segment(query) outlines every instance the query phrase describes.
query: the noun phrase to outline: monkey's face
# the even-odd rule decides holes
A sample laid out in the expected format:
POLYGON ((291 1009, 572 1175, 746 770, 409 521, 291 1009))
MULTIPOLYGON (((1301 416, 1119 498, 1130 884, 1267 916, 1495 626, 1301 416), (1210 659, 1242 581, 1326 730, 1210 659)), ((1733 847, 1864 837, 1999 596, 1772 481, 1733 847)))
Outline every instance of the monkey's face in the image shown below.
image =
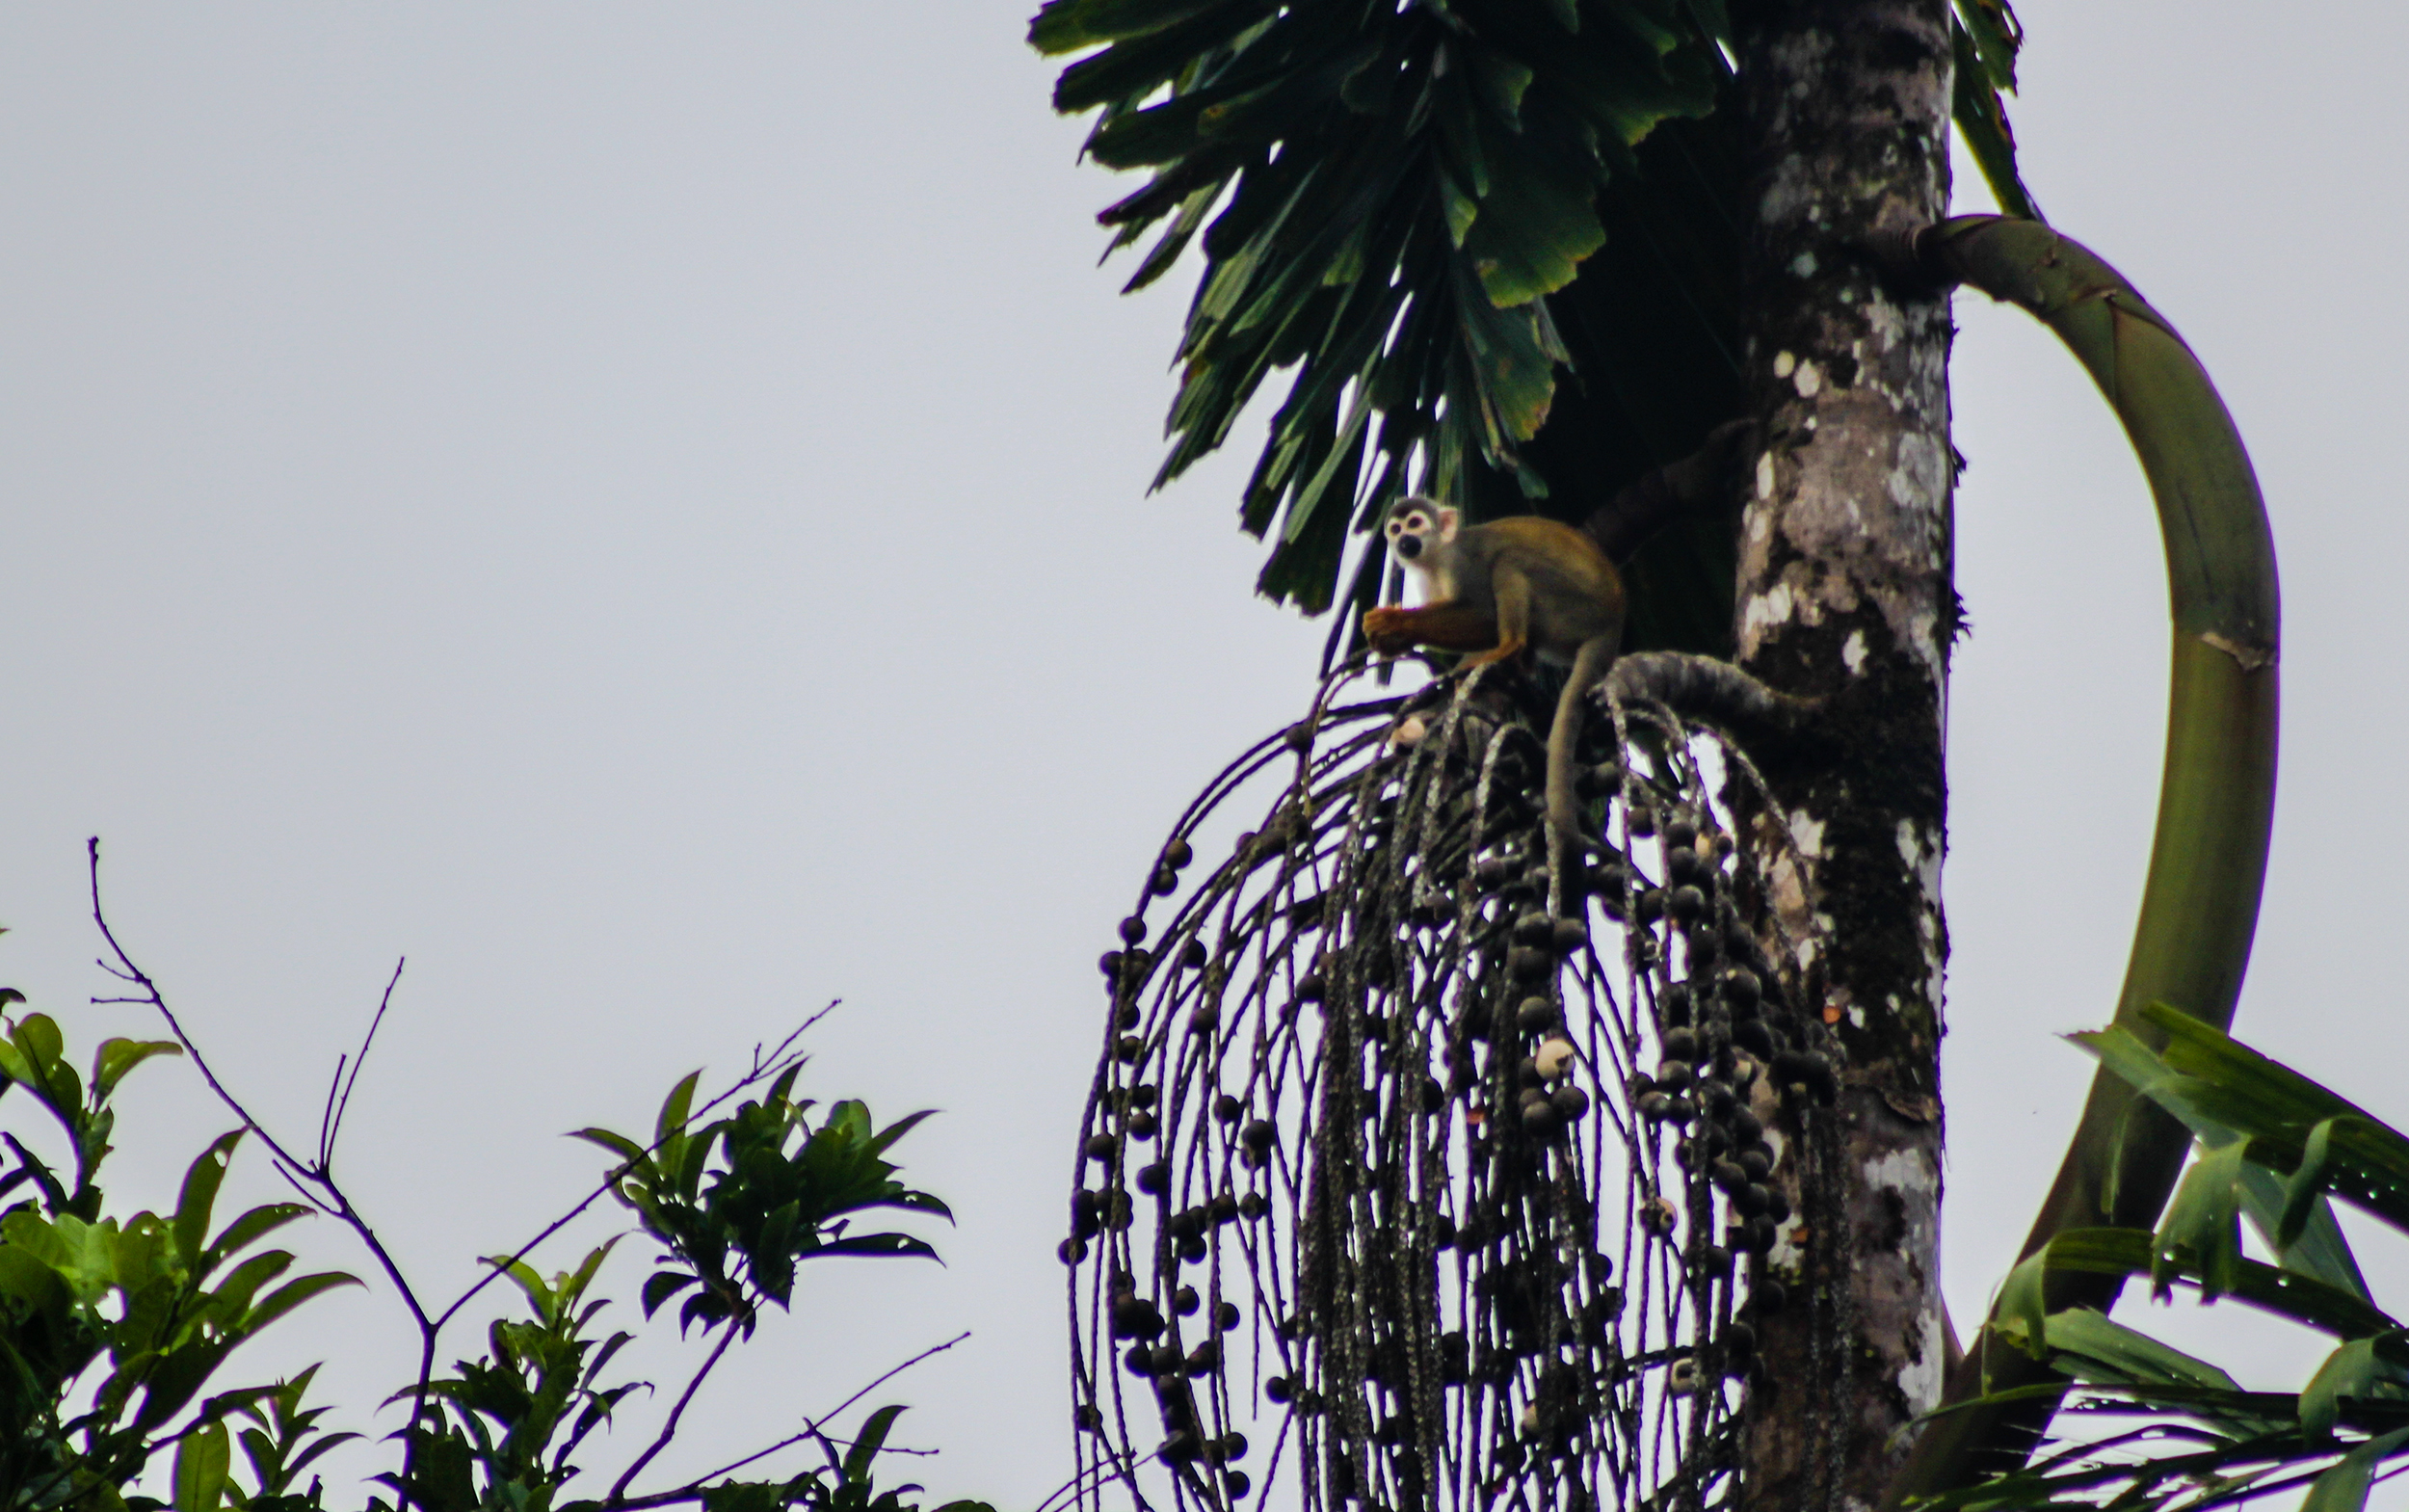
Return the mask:
POLYGON ((1401 562, 1416 563, 1433 547, 1452 542, 1459 528, 1460 513, 1456 509, 1417 498, 1408 498, 1392 512, 1383 530, 1390 549, 1401 562))

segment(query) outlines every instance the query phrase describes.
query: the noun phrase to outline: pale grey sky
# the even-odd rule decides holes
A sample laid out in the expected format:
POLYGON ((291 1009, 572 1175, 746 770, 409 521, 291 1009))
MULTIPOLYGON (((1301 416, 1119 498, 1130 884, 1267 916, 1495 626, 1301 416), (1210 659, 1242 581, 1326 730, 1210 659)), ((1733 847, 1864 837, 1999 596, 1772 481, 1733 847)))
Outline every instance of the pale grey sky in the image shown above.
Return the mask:
MULTIPOLYGON (((889 1263, 807 1272, 801 1314, 711 1391, 685 1469, 746 1449, 920 1346, 971 1327, 975 1339, 895 1387, 933 1491, 1033 1503, 1067 1463, 1059 1237, 1076 1118, 1100 1030, 1096 958, 1178 808, 1226 756, 1302 707, 1323 630, 1249 597, 1258 550, 1231 526, 1244 449, 1149 499, 1182 288, 1124 301, 1089 216, 1123 187, 1072 159, 1082 129, 1045 108, 1051 69, 1021 48, 1022 6, 21 6, 0 16, 0 457, 13 630, 0 856, 0 976, 66 1021, 77 1046, 153 1025, 94 1008, 81 841, 105 836, 114 921, 259 1114, 303 1136, 399 954, 411 964, 353 1112, 346 1176, 432 1291, 457 1286, 594 1179, 596 1154, 558 1135, 588 1123, 638 1128, 678 1073, 722 1069, 833 996, 807 1090, 945 1112, 900 1147, 909 1174, 956 1205, 945 1269, 889 1263)), ((2241 1027, 2255 1043, 2398 1117, 2386 939, 2405 822, 2384 778, 2409 702, 2389 664, 2405 534, 2393 445, 2408 402, 2393 178, 2407 15, 2372 2, 2324 8, 2313 27, 2262 7, 2031 0, 2019 127, 2029 182, 2057 224, 2123 268, 2207 359, 2258 460, 2285 569, 2287 728, 2274 871, 2241 1027)), ((2055 1161, 2090 1066, 2052 1036, 2103 1021, 2114 999, 2150 833, 2164 713, 2164 590, 2151 511, 2104 406, 2037 326, 1972 297, 1960 302, 1961 581, 1975 625, 1953 689, 1948 1287, 1961 1317, 1979 1312, 2055 1161)), ((321 1381, 355 1427, 410 1366, 400 1309, 381 1292, 322 1303, 235 1371, 334 1356, 321 1381)), ((132 1082, 119 1193, 154 1205, 223 1116, 172 1066, 132 1082)), ((367 1267, 324 1223, 304 1237, 324 1262, 367 1267)), ((2254 1362, 2272 1385, 2304 1355, 2269 1343, 2254 1362)))

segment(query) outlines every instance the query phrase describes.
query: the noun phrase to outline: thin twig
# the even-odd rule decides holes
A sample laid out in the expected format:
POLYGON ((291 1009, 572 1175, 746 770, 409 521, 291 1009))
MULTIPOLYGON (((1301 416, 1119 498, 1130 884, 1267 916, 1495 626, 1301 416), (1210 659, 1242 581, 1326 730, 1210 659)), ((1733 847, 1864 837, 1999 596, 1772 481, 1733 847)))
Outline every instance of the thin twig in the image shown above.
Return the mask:
POLYGON ((160 1014, 213 1093, 268 1148, 281 1172, 299 1187, 304 1181, 318 1187, 329 1200, 316 1205, 343 1222, 364 1243, 408 1308, 421 1332, 421 1371, 412 1412, 412 1431, 408 1437, 395 1512, 410 1512, 410 1495, 407 1488, 415 1466, 419 1435, 413 1430, 423 1402, 435 1350, 435 1326, 388 1250, 323 1167, 314 1167, 294 1156, 217 1077, 199 1048, 179 1021, 151 978, 135 964, 107 922, 99 887, 100 841, 96 836, 88 839, 90 884, 94 922, 121 968, 112 972, 142 990, 142 997, 111 1000, 149 1004, 160 1014))
POLYGON ((348 1054, 338 1054, 337 1066, 330 1083, 322 1114, 319 1143, 319 1159, 322 1164, 328 1163, 331 1141, 331 1131, 338 1094, 342 1089, 348 1054))
POLYGON ((1100 1484, 1107 1476, 1124 1473, 1127 1466, 1116 1462, 1120 1457, 1114 1456, 1112 1462, 1100 1458, 1093 1465, 1075 1473, 1039 1503, 1034 1512, 1048 1512, 1058 1504, 1064 1497, 1081 1489, 1084 1483, 1092 1479, 1100 1484))
MULTIPOLYGON (((876 1377, 834 1407, 807 1422, 806 1428, 757 1451, 703 1474, 684 1486, 672 1490, 625 1499, 620 1499, 617 1488, 602 1504, 607 1512, 634 1512, 698 1499, 706 1486, 775 1453, 822 1435, 820 1425, 834 1419, 887 1381, 971 1338, 968 1331, 924 1350, 876 1377)), ((627 1477, 622 1477, 622 1490, 627 1477)))
POLYGON ((333 1202, 332 1211, 364 1241, 423 1328, 429 1319, 385 1247, 325 1172, 294 1156, 218 1078, 203 1053, 164 999, 155 982, 141 969, 115 936, 105 916, 99 890, 99 839, 95 836, 87 840, 94 923, 122 968, 122 977, 143 990, 142 997, 107 1000, 148 1004, 158 1012, 217 1098, 242 1120, 246 1128, 254 1133, 281 1164, 320 1187, 333 1202))
MULTIPOLYGON (((352 1061, 349 1078, 343 1082, 340 1098, 335 1103, 331 1124, 322 1125, 320 1166, 331 1173, 335 1143, 339 1136, 350 1098, 377 1036, 406 965, 406 956, 399 959, 364 1038, 360 1051, 352 1061)), ((343 1074, 338 1063, 337 1078, 343 1074)))
POLYGON ((707 1377, 738 1337, 744 1320, 731 1316, 721 1339, 695 1373, 677 1399, 653 1441, 621 1475, 605 1498, 605 1506, 616 1505, 637 1474, 645 1468, 672 1442, 683 1414, 707 1377))
POLYGON ((339 1210, 323 1200, 308 1186, 303 1177, 281 1163, 272 1160, 271 1164, 278 1176, 294 1188, 296 1195, 319 1212, 328 1216, 340 1217, 339 1210))
POLYGON ((276 1154, 299 1169, 307 1170, 308 1166, 290 1155, 217 1077, 204 1056, 161 996, 155 983, 133 962, 111 929, 102 907, 99 890, 99 841, 96 836, 88 838, 89 872, 94 922, 119 965, 110 969, 123 980, 143 990, 139 997, 98 999, 94 1002, 147 1004, 159 1012, 214 1094, 276 1154))
MULTIPOLYGON (((791 1053, 795 1042, 839 1006, 842 1000, 834 1000, 807 1019, 765 1056, 756 1044, 750 1071, 689 1116, 688 1124, 704 1117, 734 1097, 762 1080, 783 1073, 789 1065, 801 1063, 802 1057, 791 1053)), ((519 1262, 602 1197, 611 1193, 628 1168, 622 1164, 584 1198, 512 1253, 504 1264, 490 1269, 435 1318, 438 1328, 449 1321, 470 1300, 508 1270, 509 1264, 519 1262)), ((647 1156, 658 1153, 663 1141, 656 1141, 646 1149, 647 1156)))
MULTIPOLYGON (((365 1245, 410 1313, 420 1334, 420 1359, 394 1512, 408 1512, 439 1332, 478 1293, 616 1188, 629 1167, 622 1164, 585 1197, 474 1283, 438 1314, 430 1315, 383 1242, 331 1175, 331 1159, 352 1093, 388 1008, 407 960, 398 961, 357 1056, 340 1057, 322 1118, 317 1160, 305 1162, 286 1149, 218 1077, 200 1048, 172 1010, 155 982, 134 961, 109 926, 99 890, 99 839, 87 840, 93 922, 116 959, 97 962, 108 974, 137 990, 137 995, 93 998, 93 1002, 147 1006, 161 1016, 212 1092, 266 1146, 277 1173, 311 1207, 343 1222, 365 1245)), ((627 1485, 671 1441, 689 1403, 737 1335, 732 1325, 690 1382, 653 1443, 613 1488, 606 1505, 615 1509, 655 1507, 697 1499, 703 1483, 818 1434, 818 1424, 677 1491, 628 1500, 621 1499, 627 1485)), ((756 1043, 748 1071, 688 1116, 689 1127, 748 1089, 805 1061, 794 1046, 840 1004, 834 999, 768 1049, 756 1043)), ((886 1380, 969 1337, 966 1334, 913 1357, 870 1383, 818 1421, 837 1416, 886 1380)), ((657 1154, 662 1142, 657 1140, 645 1154, 657 1154)))

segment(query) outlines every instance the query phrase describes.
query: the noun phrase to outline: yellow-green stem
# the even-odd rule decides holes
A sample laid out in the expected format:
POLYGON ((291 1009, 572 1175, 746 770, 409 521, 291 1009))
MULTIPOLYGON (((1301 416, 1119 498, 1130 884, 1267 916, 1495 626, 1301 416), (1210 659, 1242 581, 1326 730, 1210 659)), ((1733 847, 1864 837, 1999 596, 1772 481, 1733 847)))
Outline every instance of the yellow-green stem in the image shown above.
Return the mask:
MULTIPOLYGON (((2163 1038, 2137 1018, 2143 1005, 2162 1000, 2221 1028, 2230 1023, 2249 956, 2265 866, 2277 768, 2279 589, 2270 530, 2246 450, 2205 371, 2173 329, 2117 273, 2085 249, 2033 221, 1967 216, 1926 229, 1915 241, 1921 270, 2022 305, 2051 327, 2078 356, 2115 409, 2141 462, 2159 514, 2168 566, 2173 640, 2168 738, 2157 830, 2134 943, 2114 1019, 2156 1047, 2163 1038)), ((2190 1141, 2184 1130, 2105 1070, 2095 1078, 2071 1147, 2021 1253, 2027 1256, 2070 1227, 2152 1227, 2177 1178, 2190 1141)), ((1941 1492, 2023 1461, 2056 1403, 2050 1399, 1958 1410, 1928 1423, 1886 1502, 1941 1492)), ((2013 1347, 1987 1346, 1987 1325, 1946 1385, 1947 1403, 2054 1377, 2013 1347)), ((2108 1306, 2118 1290, 2114 1278, 2072 1275, 2052 1280, 2049 1306, 2108 1306)))

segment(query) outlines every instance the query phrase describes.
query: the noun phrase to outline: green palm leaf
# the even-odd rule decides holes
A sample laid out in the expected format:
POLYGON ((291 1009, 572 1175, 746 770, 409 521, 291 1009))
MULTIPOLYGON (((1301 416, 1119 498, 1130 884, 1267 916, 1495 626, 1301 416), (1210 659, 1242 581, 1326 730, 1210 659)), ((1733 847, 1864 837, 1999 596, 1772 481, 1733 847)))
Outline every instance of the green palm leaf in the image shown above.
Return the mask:
MULTIPOLYGON (((2132 1228, 2061 1232, 2010 1274, 1984 1339, 2002 1340, 2078 1383, 2074 1420, 2141 1415, 2150 1427, 2065 1446, 2028 1467, 1916 1502, 1932 1508, 2089 1507, 2202 1509, 2307 1487, 2304 1508, 2357 1512, 2378 1476, 2409 1456, 2409 1331, 2372 1302, 2327 1207, 2336 1195, 2395 1223, 2389 1185, 2409 1151, 2409 1138, 2317 1083, 2160 1004, 2137 1016, 2167 1042, 2157 1051, 2125 1027, 2074 1037, 2114 1073, 2195 1132, 2202 1149, 2155 1235, 2132 1228), (2149 1276, 2162 1298, 2179 1285, 2205 1303, 2227 1298, 2314 1330, 2336 1343, 2298 1393, 2247 1392, 2221 1368, 2087 1307, 2047 1311, 2052 1278, 2149 1276), (2283 1264, 2266 1264, 2240 1254, 2237 1219, 2246 1214, 2276 1248, 2283 1264), (2328 1231, 2316 1255, 2324 1278, 2300 1264, 2300 1244, 2321 1222, 2328 1231)), ((1935 1416, 1942 1419, 2055 1393, 2059 1385, 2003 1386, 2025 1372, 2001 1369, 2001 1388, 1935 1416)))
MULTIPOLYGON (((1578 521, 1649 470, 1684 457, 1742 406, 1737 372, 1738 171, 1727 144, 1730 26, 1715 0, 1048 0, 1028 38, 1046 55, 1083 54, 1059 76, 1056 108, 1099 115, 1086 151, 1103 166, 1151 175, 1099 216, 1118 250, 1154 234, 1128 279, 1131 291, 1155 281, 1200 240, 1204 266, 1179 345, 1180 381, 1158 487, 1225 442, 1244 408, 1282 374, 1287 385, 1240 506, 1241 528, 1272 544, 1257 588, 1310 612, 1374 601, 1389 568, 1377 538, 1350 564, 1347 544, 1410 487, 1461 501, 1479 518, 1535 509, 1578 521)), ((1734 523, 1730 511, 1677 523, 1632 561, 1627 649, 1729 650, 1734 523)), ((2003 206, 2029 215, 1999 95, 2013 86, 2018 28, 2002 0, 1958 0, 1958 120, 2003 206)))

